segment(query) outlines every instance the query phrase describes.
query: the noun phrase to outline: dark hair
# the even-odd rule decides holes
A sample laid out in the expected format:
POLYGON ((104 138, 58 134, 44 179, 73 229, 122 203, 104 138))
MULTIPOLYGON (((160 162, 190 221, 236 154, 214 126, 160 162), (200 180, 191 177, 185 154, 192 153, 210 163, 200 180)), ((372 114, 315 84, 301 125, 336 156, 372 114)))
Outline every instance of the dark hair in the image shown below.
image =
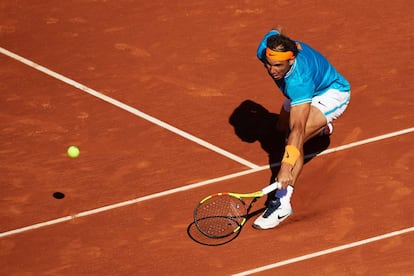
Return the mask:
POLYGON ((270 36, 267 40, 267 47, 272 50, 277 51, 284 51, 282 52, 288 51, 292 51, 295 57, 299 53, 296 42, 292 40, 288 37, 284 35, 280 34, 278 35, 274 35, 270 36))

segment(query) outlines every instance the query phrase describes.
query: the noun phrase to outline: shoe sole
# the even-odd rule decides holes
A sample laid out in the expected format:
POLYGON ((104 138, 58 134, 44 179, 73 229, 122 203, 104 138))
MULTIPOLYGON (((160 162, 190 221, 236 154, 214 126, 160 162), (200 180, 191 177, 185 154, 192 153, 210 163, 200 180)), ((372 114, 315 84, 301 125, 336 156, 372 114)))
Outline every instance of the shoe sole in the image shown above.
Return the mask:
POLYGON ((286 219, 292 215, 292 213, 289 213, 291 214, 285 216, 285 217, 280 220, 278 224, 272 227, 266 228, 262 228, 262 227, 258 225, 253 223, 252 226, 254 228, 260 230, 269 230, 275 228, 281 224, 279 223, 281 223, 286 220, 286 219))

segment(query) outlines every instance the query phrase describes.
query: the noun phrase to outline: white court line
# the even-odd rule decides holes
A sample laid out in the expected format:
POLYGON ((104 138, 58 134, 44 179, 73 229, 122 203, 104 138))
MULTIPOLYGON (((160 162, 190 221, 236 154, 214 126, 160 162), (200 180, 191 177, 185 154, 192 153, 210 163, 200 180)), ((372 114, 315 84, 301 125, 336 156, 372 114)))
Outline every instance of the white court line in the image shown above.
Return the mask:
POLYGON ((331 254, 339 251, 348 249, 370 243, 381 240, 408 233, 414 231, 414 227, 410 227, 404 229, 377 236, 370 238, 347 244, 324 250, 309 254, 294 258, 282 261, 272 264, 253 269, 235 274, 232 276, 243 276, 265 271, 290 264, 298 262, 303 261, 325 255, 331 254))
POLYGON ((52 77, 83 91, 102 100, 137 116, 172 132, 182 137, 198 144, 215 152, 246 166, 250 168, 257 168, 259 166, 229 152, 203 140, 190 134, 171 125, 134 108, 101 93, 62 75, 29 60, 5 49, 0 46, 0 53, 1 53, 29 66, 52 77))
MULTIPOLYGON (((188 185, 156 193, 141 197, 118 203, 98 208, 59 218, 12 230, 0 233, 0 238, 47 226, 71 220, 79 217, 83 217, 107 211, 114 209, 149 200, 185 191, 227 180, 254 173, 267 169, 271 166, 277 166, 281 163, 274 163, 276 164, 267 165, 223 176, 188 185)), ((378 136, 341 146, 329 149, 321 153, 310 154, 304 157, 309 158, 318 155, 333 153, 339 151, 348 149, 381 140, 409 133, 414 131, 414 127, 378 136)))

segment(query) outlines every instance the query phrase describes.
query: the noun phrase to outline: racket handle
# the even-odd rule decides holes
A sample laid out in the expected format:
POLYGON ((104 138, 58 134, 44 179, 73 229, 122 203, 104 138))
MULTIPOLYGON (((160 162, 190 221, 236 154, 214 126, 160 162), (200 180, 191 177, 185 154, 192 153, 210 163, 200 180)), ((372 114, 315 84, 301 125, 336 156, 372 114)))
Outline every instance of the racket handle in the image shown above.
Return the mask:
POLYGON ((273 191, 277 189, 281 189, 282 188, 282 184, 278 182, 276 182, 272 183, 272 184, 268 186, 263 189, 262 188, 262 192, 264 195, 268 194, 273 191))

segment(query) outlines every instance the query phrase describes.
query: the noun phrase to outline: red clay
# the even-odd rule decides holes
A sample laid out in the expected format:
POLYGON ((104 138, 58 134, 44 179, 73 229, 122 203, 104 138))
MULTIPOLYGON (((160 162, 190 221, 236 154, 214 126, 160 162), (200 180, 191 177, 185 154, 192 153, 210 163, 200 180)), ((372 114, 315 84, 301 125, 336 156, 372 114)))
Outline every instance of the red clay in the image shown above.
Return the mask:
MULTIPOLYGON (((250 99, 277 114, 283 98, 255 57, 256 46, 263 34, 275 24, 283 24, 292 38, 306 41, 325 54, 352 85, 351 105, 343 117, 335 123, 335 132, 330 141, 330 148, 410 127, 414 119, 412 36, 409 31, 414 21, 405 13, 413 8, 412 2, 401 0, 374 5, 359 1, 315 1, 299 3, 294 1, 249 1, 230 3, 185 0, 177 4, 171 1, 72 1, 63 3, 22 1, 0 4, 0 13, 4 15, 0 27, 2 47, 129 105, 259 165, 267 165, 267 155, 257 142, 252 144, 241 142, 228 122, 229 116, 242 101, 250 99)), ((414 133, 404 135, 315 158, 306 165, 293 198, 294 215, 276 230, 260 231, 250 228, 251 220, 236 239, 222 246, 208 247, 196 243, 187 234, 195 202, 209 193, 221 191, 251 192, 267 184, 271 171, 264 171, 89 216, 0 238, 1 275, 44 274, 77 275, 228 275, 413 226, 412 182, 414 178, 412 167, 414 133)), ((0 219, 3 232, 248 169, 247 167, 200 146, 7 57, 0 54, 0 99, 1 141, 0 152, 1 198, 0 219), (76 159, 67 158, 66 150, 69 145, 78 145, 82 154, 76 159), (53 192, 64 192, 65 199, 53 199, 53 192)), ((413 274, 413 233, 403 235, 267 271, 263 275, 371 275, 413 274)), ((261 201, 255 205, 256 210, 263 206, 261 201)))

